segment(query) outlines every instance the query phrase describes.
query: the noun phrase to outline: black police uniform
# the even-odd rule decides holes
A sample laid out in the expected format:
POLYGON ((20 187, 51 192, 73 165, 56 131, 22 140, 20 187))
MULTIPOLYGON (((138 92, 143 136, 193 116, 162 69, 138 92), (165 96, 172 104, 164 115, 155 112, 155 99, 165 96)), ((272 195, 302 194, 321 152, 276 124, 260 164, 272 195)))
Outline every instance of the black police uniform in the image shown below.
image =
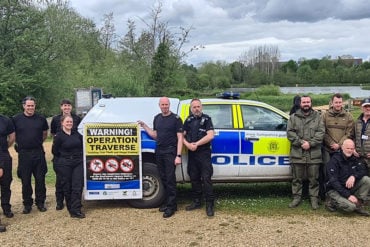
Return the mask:
POLYGON ((14 132, 14 127, 13 123, 10 118, 6 117, 7 116, 0 115, 0 167, 3 168, 3 175, 0 179, 1 193, 1 206, 4 213, 6 215, 11 212, 11 205, 10 203, 11 193, 12 171, 12 159, 9 153, 8 148, 8 136, 14 132))
POLYGON ((54 137, 53 141, 52 152, 54 156, 54 160, 56 172, 60 175, 60 179, 61 185, 63 189, 63 193, 66 199, 67 208, 72 217, 79 216, 84 217, 81 212, 82 205, 81 201, 83 186, 83 145, 82 136, 76 131, 72 131, 70 136, 63 131, 58 132, 54 137))
MULTIPOLYGON (((63 192, 63 188, 61 182, 60 174, 58 174, 55 165, 54 158, 53 160, 53 168, 56 175, 55 188, 55 192, 57 207, 58 210, 63 209, 63 204, 65 196, 64 196, 63 192)), ((53 117, 51 123, 50 128, 50 132, 52 136, 56 136, 56 133, 60 132, 62 128, 61 125, 61 118, 64 114, 60 114, 53 117)), ((77 131, 78 126, 81 122, 81 118, 77 115, 73 113, 71 113, 71 114, 73 121, 73 125, 72 129, 73 131, 77 131)))
MULTIPOLYGON (((5 232, 6 231, 6 227, 5 226, 1 224, 1 218, 0 220, 0 232, 5 232)), ((0 168, 4 170, 3 164, 4 163, 0 161, 0 168)))
POLYGON ((177 133, 183 133, 183 126, 181 118, 177 115, 173 113, 169 114, 171 115, 165 116, 161 114, 156 115, 153 122, 153 128, 157 133, 157 144, 155 153, 156 155, 156 161, 158 165, 158 168, 165 191, 166 195, 165 204, 168 210, 176 211, 177 209, 176 194, 177 196, 176 183, 175 167, 174 160, 176 159, 177 151, 177 133))
POLYGON ((29 213, 31 210, 33 202, 32 193, 33 195, 32 182, 32 174, 35 179, 35 202, 40 211, 45 211, 44 205, 46 198, 45 176, 47 172, 47 166, 45 158, 45 153, 43 147, 43 132, 49 129, 46 118, 36 113, 31 116, 27 116, 23 113, 19 113, 13 117, 13 121, 16 135, 16 149, 18 153, 18 167, 17 174, 22 182, 22 191, 23 203, 25 207, 24 213, 29 213))
MULTIPOLYGON (((213 191, 213 187, 212 183, 211 178, 213 174, 213 167, 211 161, 211 144, 210 142, 203 145, 197 147, 195 151, 188 150, 189 159, 188 162, 188 173, 190 177, 192 186, 192 195, 194 200, 200 201, 202 194, 202 182, 204 189, 204 195, 206 202, 213 203, 215 197, 213 191)), ((189 116, 184 123, 184 128, 185 136, 186 140, 190 143, 196 142, 202 138, 207 135, 207 131, 214 129, 212 121, 210 117, 205 114, 203 114, 199 117, 192 115, 189 116)))

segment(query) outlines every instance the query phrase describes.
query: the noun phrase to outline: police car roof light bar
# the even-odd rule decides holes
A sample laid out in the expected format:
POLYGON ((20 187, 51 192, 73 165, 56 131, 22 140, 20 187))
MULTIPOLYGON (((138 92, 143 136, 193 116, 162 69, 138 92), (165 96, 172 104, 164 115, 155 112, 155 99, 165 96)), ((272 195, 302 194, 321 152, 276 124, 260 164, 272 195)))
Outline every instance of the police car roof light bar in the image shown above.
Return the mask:
POLYGON ((238 99, 240 98, 240 94, 239 92, 225 91, 227 92, 220 93, 216 95, 218 98, 227 99, 238 99))

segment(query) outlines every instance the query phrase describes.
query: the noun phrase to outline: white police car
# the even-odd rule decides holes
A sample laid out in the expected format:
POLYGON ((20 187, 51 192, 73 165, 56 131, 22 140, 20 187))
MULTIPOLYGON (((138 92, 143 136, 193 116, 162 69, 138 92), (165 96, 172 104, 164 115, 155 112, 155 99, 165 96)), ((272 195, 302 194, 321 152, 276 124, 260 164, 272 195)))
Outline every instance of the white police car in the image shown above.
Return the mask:
MULTIPOLYGON (((212 162, 214 169, 213 182, 250 182, 273 181, 288 181, 292 178, 289 163, 290 144, 286 136, 286 129, 289 115, 267 104, 255 101, 235 99, 233 94, 230 100, 217 98, 209 99, 201 99, 203 106, 203 112, 211 116, 215 129, 215 137, 212 143, 212 162)), ((115 98, 101 99, 87 114, 83 119, 79 127, 81 134, 86 123, 136 123, 138 119, 145 122, 152 128, 153 117, 161 111, 158 106, 159 98, 145 97, 137 97, 135 98, 115 98)), ((140 208, 156 207, 162 203, 164 196, 162 184, 156 167, 154 154, 155 146, 155 141, 149 137, 145 131, 141 130, 142 195, 142 199, 134 200, 128 200, 129 205, 140 208)), ((174 98, 170 98, 170 108, 172 112, 177 113, 184 121, 190 112, 190 100, 181 100, 174 98)), ((187 151, 183 150, 182 165, 177 167, 176 174, 178 182, 190 182, 187 172, 187 151)))

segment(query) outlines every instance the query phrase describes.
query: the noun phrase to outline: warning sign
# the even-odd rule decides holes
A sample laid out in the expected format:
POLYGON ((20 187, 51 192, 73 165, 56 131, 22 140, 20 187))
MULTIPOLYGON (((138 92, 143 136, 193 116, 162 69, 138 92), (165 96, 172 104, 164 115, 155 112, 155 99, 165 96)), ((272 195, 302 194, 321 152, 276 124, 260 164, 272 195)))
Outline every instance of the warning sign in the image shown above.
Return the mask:
POLYGON ((85 199, 138 199, 142 198, 142 175, 140 141, 141 138, 139 125, 135 123, 109 124, 87 124, 84 125, 84 147, 85 169, 85 192, 84 190, 85 199))

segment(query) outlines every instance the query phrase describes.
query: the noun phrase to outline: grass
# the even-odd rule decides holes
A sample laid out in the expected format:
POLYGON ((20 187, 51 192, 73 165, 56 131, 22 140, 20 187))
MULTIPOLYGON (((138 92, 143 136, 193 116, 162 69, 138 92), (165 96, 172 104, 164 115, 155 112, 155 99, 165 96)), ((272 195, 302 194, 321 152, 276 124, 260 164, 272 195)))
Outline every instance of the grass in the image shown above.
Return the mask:
MULTIPOLYGON (((214 190, 217 197, 216 204, 216 210, 233 213, 238 213, 268 216, 290 216, 299 214, 300 215, 309 215, 313 213, 323 215, 340 215, 337 213, 330 213, 324 209, 323 204, 318 210, 314 211, 311 208, 310 202, 307 195, 303 195, 303 202, 296 208, 292 209, 287 206, 291 200, 291 184, 288 182, 273 182, 269 183, 234 183, 214 184, 214 190)), ((191 202, 190 191, 190 184, 182 184, 178 186, 178 196, 180 205, 186 205, 191 202)))
MULTIPOLYGON (((310 204, 309 197, 305 194, 303 197, 303 202, 296 208, 292 209, 287 206, 291 200, 291 184, 288 182, 268 182, 266 183, 218 183, 214 184, 214 190, 216 197, 216 211, 232 213, 237 213, 264 216, 279 216, 288 217, 296 215, 315 215, 347 217, 351 214, 343 214, 338 212, 332 213, 326 211, 323 205, 317 210, 312 210, 310 204)), ((191 187, 190 183, 177 185, 178 193, 178 203, 180 208, 185 208, 185 206, 191 203, 191 187)), ((55 183, 55 174, 52 167, 52 162, 48 162, 48 172, 46 176, 46 181, 47 187, 53 187, 55 183)), ((13 169, 13 175, 16 176, 16 169, 13 169)))

